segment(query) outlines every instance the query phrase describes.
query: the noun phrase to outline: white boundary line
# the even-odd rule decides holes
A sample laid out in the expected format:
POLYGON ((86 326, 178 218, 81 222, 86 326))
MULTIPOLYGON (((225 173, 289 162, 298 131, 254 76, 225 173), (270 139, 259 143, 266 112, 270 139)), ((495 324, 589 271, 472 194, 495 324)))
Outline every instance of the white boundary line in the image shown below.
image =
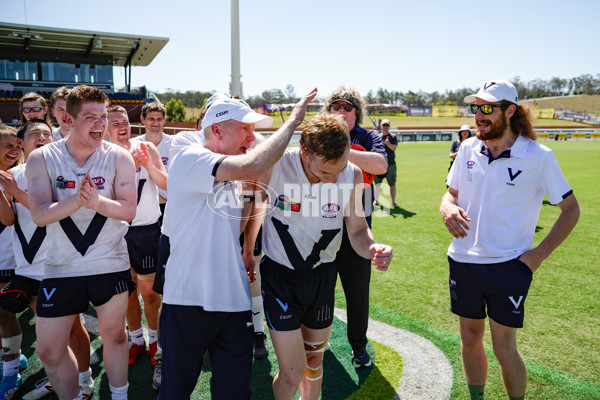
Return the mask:
MULTIPOLYGON (((450 363, 443 353, 432 343, 426 339, 410 332, 369 318, 368 337, 387 346, 401 355, 404 363, 402 377, 396 392, 395 400, 416 400, 449 399, 453 381, 453 372, 450 363)), ((339 320, 346 322, 346 311, 335 307, 335 315, 339 320)))

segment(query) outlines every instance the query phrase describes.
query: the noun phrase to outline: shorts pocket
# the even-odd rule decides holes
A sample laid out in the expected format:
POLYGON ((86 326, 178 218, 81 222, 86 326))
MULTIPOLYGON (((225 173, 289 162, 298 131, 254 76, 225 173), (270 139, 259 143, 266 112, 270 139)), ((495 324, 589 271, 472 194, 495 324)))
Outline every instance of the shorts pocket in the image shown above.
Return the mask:
POLYGON ((529 266, 518 258, 516 258, 515 261, 524 269, 532 276, 533 274, 533 272, 529 266))

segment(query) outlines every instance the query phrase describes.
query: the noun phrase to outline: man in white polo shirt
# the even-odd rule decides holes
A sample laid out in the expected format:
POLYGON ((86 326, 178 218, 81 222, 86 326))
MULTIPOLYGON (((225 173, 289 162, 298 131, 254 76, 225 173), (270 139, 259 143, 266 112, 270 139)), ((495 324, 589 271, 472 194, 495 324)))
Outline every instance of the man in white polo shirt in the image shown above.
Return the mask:
POLYGON ((565 240, 578 221, 579 207, 573 191, 564 177, 551 150, 535 141, 537 133, 533 130, 530 109, 518 104, 517 90, 511 83, 501 80, 485 82, 477 94, 465 97, 475 115, 477 134, 463 142, 447 178, 448 192, 443 196, 440 209, 445 225, 454 238, 449 248, 451 311, 460 316, 461 346, 464 370, 472 399, 482 399, 487 370, 487 360, 483 344, 486 310, 490 318, 490 327, 495 354, 501 366, 503 381, 510 399, 524 399, 526 384, 526 367, 516 345, 516 331, 523 326, 525 301, 533 274, 547 257, 565 240), (532 248, 535 230, 544 196, 561 211, 550 232, 538 246, 532 248))
POLYGON ((162 313, 160 319, 161 342, 163 347, 162 362, 162 379, 159 400, 189 398, 196 385, 202 366, 202 356, 208 350, 211 358, 213 399, 249 399, 253 341, 253 329, 249 277, 253 274, 252 268, 245 270, 238 239, 245 226, 242 212, 250 209, 252 197, 241 197, 240 184, 235 180, 252 180, 273 166, 282 155, 295 129, 303 120, 308 103, 316 96, 316 88, 301 100, 283 126, 269 138, 246 155, 247 150, 255 139, 254 127, 272 123, 271 117, 255 113, 245 102, 235 99, 218 100, 208 111, 202 122, 204 134, 204 145, 191 145, 177 154, 170 165, 168 181, 169 195, 166 212, 171 253, 166 265, 162 313))

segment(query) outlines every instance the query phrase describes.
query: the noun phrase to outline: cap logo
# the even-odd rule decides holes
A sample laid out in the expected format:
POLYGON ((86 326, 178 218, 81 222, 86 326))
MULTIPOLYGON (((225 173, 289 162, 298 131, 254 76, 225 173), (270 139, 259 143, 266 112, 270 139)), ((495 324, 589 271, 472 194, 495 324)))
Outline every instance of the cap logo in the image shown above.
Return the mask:
POLYGON ((484 87, 484 90, 486 90, 490 88, 492 86, 496 84, 495 82, 490 82, 489 84, 485 83, 483 87, 484 87))
POLYGON ((216 114, 215 117, 219 117, 224 115, 227 114, 228 114, 228 110, 221 112, 216 114))

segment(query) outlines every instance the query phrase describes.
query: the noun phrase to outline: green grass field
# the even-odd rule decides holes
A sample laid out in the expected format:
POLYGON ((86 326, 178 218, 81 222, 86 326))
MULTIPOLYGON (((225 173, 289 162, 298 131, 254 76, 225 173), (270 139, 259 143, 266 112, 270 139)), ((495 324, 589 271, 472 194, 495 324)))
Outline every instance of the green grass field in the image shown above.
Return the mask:
MULTIPOLYGON (((526 304, 525 327, 518 334, 519 347, 529 368, 527 399, 600 399, 600 206, 600 141, 542 141, 553 150, 580 204, 582 216, 572 234, 536 272, 526 304)), ((372 220, 376 240, 394 246, 395 259, 387 274, 373 270, 371 288, 371 318, 411 331, 428 339, 441 349, 450 361, 454 369, 453 399, 467 399, 468 393, 461 365, 458 318, 449 311, 448 276, 446 250, 452 238, 445 228, 438 211, 440 199, 446 189, 444 181, 449 163, 449 143, 400 143, 396 153, 398 168, 398 210, 379 209, 372 220)), ((323 399, 353 399, 392 398, 402 370, 402 359, 380 344, 374 342, 368 349, 376 352, 376 366, 369 370, 356 371, 350 364, 350 349, 345 339, 345 325, 336 319, 331 340, 332 351, 326 353, 323 399)), ((26 381, 16 398, 30 390, 43 373, 34 350, 33 317, 29 311, 20 317, 24 330, 23 352, 30 358, 31 366, 22 373, 26 381)), ((157 396, 150 388, 152 369, 146 356, 141 358, 130 370, 130 399, 153 399, 157 396)), ((276 359, 272 350, 269 359, 253 363, 253 398, 272 399, 271 380, 277 371, 276 359)), ((493 354, 488 330, 485 340, 490 364, 486 392, 487 399, 506 399, 498 365, 493 354)), ((548 233, 558 214, 558 208, 545 202, 542 209, 535 238, 536 245, 548 233)), ((107 378, 100 362, 92 365, 96 388, 93 399, 109 399, 107 378)), ((209 399, 209 360, 192 399, 209 399)), ((102 345, 98 337, 92 335, 95 359, 100 358, 102 345)), ((344 297, 339 284, 336 293, 336 306, 344 308, 344 297)), ((380 202, 390 201, 384 184, 384 195, 380 202)))

